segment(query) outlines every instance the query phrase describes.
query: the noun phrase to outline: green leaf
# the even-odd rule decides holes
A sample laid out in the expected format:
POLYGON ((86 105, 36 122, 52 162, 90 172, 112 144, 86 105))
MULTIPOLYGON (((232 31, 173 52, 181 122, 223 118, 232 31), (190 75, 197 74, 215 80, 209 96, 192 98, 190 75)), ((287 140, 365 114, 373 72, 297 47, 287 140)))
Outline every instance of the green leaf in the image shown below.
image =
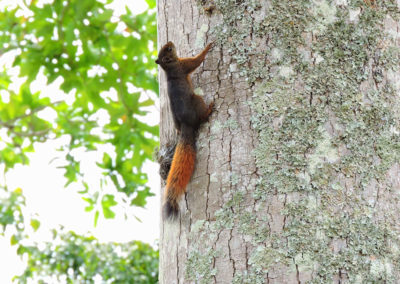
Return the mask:
POLYGON ((150 9, 152 9, 156 7, 156 1, 154 0, 146 0, 146 2, 149 6, 150 9))
POLYGON ((10 240, 10 244, 13 246, 19 243, 20 239, 20 237, 14 234, 14 236, 13 234, 10 240))
POLYGON ((92 211, 94 208, 95 202, 96 201, 89 197, 82 197, 82 199, 88 203, 90 204, 85 207, 85 211, 88 212, 92 211))
POLYGON ((154 101, 150 99, 144 101, 140 103, 139 102, 139 106, 143 107, 147 106, 151 106, 154 105, 154 101))
POLYGON ((112 167, 112 160, 110 156, 106 153, 104 153, 103 156, 103 162, 100 166, 105 169, 111 169, 112 167))
POLYGON ((94 227, 98 226, 97 225, 100 212, 97 210, 96 209, 94 220, 94 227))
POLYGON ((107 194, 103 196, 101 203, 103 211, 103 214, 106 219, 111 219, 115 217, 115 213, 110 208, 117 205, 117 203, 114 199, 114 196, 109 194, 107 194))
POLYGON ((148 196, 154 196, 154 194, 150 192, 150 189, 148 188, 145 189, 140 191, 137 191, 137 195, 131 202, 132 205, 137 205, 135 206, 143 207, 147 204, 146 199, 148 196))
POLYGON ((37 231, 40 226, 40 221, 39 221, 35 219, 31 219, 30 223, 31 227, 35 230, 33 231, 37 231))

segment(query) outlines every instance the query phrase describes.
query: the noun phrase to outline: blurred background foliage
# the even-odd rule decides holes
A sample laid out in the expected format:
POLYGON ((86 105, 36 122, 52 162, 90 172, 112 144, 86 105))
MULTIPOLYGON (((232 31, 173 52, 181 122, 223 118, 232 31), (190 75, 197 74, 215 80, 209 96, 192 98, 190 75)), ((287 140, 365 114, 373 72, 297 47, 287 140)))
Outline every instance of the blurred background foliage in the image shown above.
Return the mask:
MULTIPOLYGON (((117 203, 114 195, 119 194, 122 201, 130 206, 145 207, 147 197, 151 196, 150 188, 146 185, 148 178, 142 171, 143 164, 152 158, 154 149, 158 144, 158 125, 148 125, 144 119, 158 94, 158 84, 156 80, 156 31, 155 0, 147 0, 148 10, 140 14, 135 14, 127 8, 123 15, 117 17, 108 6, 112 1, 78 0, 60 0, 48 1, 26 0, 3 6, 0 15, 0 58, 3 68, 0 72, 0 169, 4 170, 3 176, 17 164, 29 165, 28 152, 35 152, 35 144, 67 137, 67 142, 59 149, 65 156, 64 174, 67 186, 72 183, 79 183, 83 189, 79 192, 88 205, 85 210, 94 212, 95 225, 100 216, 111 219, 116 215, 112 209, 117 203), (102 160, 96 164, 104 174, 99 176, 100 184, 115 187, 114 193, 97 188, 90 188, 81 169, 79 151, 96 151, 102 146, 102 160), (32 87, 41 75, 46 78, 46 86, 58 80, 62 95, 43 92, 32 87), (16 76, 21 81, 16 91, 12 87, 16 76)), ((16 278, 21 284, 30 279, 42 280, 51 276, 68 283, 92 283, 96 278, 108 283, 153 283, 157 281, 158 252, 148 245, 138 242, 123 244, 101 244, 95 238, 64 231, 54 231, 54 241, 38 246, 24 242, 28 237, 25 226, 28 217, 22 215, 25 200, 21 189, 9 189, 5 181, 0 180, 0 222, 3 234, 7 227, 13 226, 15 232, 10 243, 18 246, 18 254, 25 256, 29 264, 24 274, 16 278)), ((40 221, 30 217, 29 223, 34 232, 40 225, 40 221)))
POLYGON ((61 235, 58 231, 54 230, 54 242, 49 243, 45 243, 44 248, 39 249, 35 246, 26 246, 20 248, 19 253, 27 253, 29 256, 28 267, 23 274, 15 278, 19 283, 24 283, 33 278, 40 283, 134 283, 157 283, 158 277, 158 251, 155 251, 150 245, 137 241, 121 244, 111 243, 101 244, 93 237, 80 236, 72 232, 63 232, 61 235))

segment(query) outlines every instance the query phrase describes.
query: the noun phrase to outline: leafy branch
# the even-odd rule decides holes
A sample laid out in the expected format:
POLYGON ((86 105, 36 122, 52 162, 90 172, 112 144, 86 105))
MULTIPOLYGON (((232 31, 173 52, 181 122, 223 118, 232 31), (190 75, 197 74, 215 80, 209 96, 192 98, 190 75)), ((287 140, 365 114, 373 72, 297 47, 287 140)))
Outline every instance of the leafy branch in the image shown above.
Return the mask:
MULTIPOLYGON (((152 99, 140 104, 140 92, 129 93, 127 83, 131 84, 138 90, 158 92, 158 85, 154 73, 156 69, 154 58, 156 51, 148 47, 155 46, 156 36, 155 12, 134 15, 127 9, 126 13, 120 17, 119 21, 125 23, 132 34, 127 36, 117 29, 118 22, 111 21, 113 12, 98 1, 74 0, 66 1, 56 0, 51 4, 37 6, 34 0, 26 7, 33 13, 28 16, 17 16, 19 8, 5 11, 0 17, 0 29, 10 31, 0 36, 0 46, 10 43, 9 50, 19 50, 12 65, 19 67, 19 76, 27 78, 20 93, 12 94, 10 103, 0 102, 0 127, 7 128, 7 136, 13 142, 0 152, 0 163, 5 163, 7 169, 12 167, 17 163, 26 163, 28 158, 25 153, 33 150, 33 142, 38 141, 44 142, 50 139, 48 133, 53 132, 52 140, 64 135, 69 135, 71 140, 60 149, 65 151, 67 164, 65 170, 66 184, 79 181, 86 188, 87 184, 79 166, 80 161, 74 157, 73 150, 77 148, 93 151, 106 144, 114 145, 114 150, 107 150, 102 161, 96 164, 105 172, 100 178, 102 184, 107 184, 107 180, 111 180, 115 190, 123 193, 131 205, 145 206, 147 197, 152 195, 147 184, 147 176, 141 170, 144 162, 152 159, 153 150, 158 143, 158 126, 150 126, 136 119, 146 113, 145 107, 152 104, 152 99), (43 71, 49 85, 58 78, 63 79, 60 88, 70 98, 71 104, 66 104, 60 101, 51 106, 56 113, 55 121, 39 117, 38 113, 48 107, 51 95, 42 92, 31 94, 29 84, 38 78, 39 69, 43 71), (100 125, 95 118, 100 113, 107 113, 108 121, 100 125), (12 147, 17 147, 21 153, 16 156, 12 151, 12 147), (117 90, 117 101, 110 94, 111 90, 117 90), (133 32, 140 35, 140 40, 133 36, 133 32), (97 73, 96 68, 105 70, 97 73)), ((81 191, 87 202, 96 202, 101 207, 106 218, 115 216, 110 213, 112 203, 103 202, 94 195, 103 189, 92 188, 81 191)), ((2 84, 0 79, 0 89, 7 90, 7 83, 2 84)))

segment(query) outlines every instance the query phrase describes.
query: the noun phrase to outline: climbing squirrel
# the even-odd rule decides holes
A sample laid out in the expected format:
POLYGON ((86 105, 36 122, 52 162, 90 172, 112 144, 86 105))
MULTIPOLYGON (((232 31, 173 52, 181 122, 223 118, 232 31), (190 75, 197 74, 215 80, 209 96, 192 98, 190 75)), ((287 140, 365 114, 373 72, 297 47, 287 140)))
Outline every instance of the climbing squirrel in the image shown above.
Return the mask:
POLYGON ((196 56, 191 58, 178 58, 175 46, 172 42, 167 42, 161 49, 155 62, 160 65, 165 72, 167 77, 167 88, 174 124, 178 132, 179 138, 173 157, 171 167, 168 174, 164 197, 163 214, 164 218, 171 219, 175 219, 179 213, 179 199, 186 191, 186 187, 191 178, 194 168, 196 152, 195 145, 195 140, 197 131, 202 123, 206 122, 212 111, 213 107, 213 103, 207 106, 202 97, 195 94, 193 88, 190 75, 204 60, 207 53, 213 45, 209 43, 204 50, 196 56))

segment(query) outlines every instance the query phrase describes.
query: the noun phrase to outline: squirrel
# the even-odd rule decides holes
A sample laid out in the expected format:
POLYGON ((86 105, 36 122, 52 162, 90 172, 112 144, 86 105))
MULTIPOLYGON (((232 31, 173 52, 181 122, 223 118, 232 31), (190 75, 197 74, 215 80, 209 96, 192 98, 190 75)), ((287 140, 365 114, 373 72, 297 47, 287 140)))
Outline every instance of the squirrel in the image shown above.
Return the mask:
POLYGON ((175 149, 170 170, 168 174, 164 196, 163 217, 169 219, 175 219, 179 213, 179 199, 186 191, 186 187, 190 180, 194 169, 196 153, 195 142, 197 131, 202 123, 206 122, 212 111, 213 107, 213 103, 207 106, 202 97, 195 94, 192 84, 191 79, 189 75, 204 61, 206 55, 212 46, 212 44, 208 44, 204 50, 195 57, 187 58, 178 58, 175 46, 172 42, 167 42, 161 49, 155 62, 160 65, 165 72, 167 77, 167 88, 174 124, 178 132, 179 139, 175 149))

